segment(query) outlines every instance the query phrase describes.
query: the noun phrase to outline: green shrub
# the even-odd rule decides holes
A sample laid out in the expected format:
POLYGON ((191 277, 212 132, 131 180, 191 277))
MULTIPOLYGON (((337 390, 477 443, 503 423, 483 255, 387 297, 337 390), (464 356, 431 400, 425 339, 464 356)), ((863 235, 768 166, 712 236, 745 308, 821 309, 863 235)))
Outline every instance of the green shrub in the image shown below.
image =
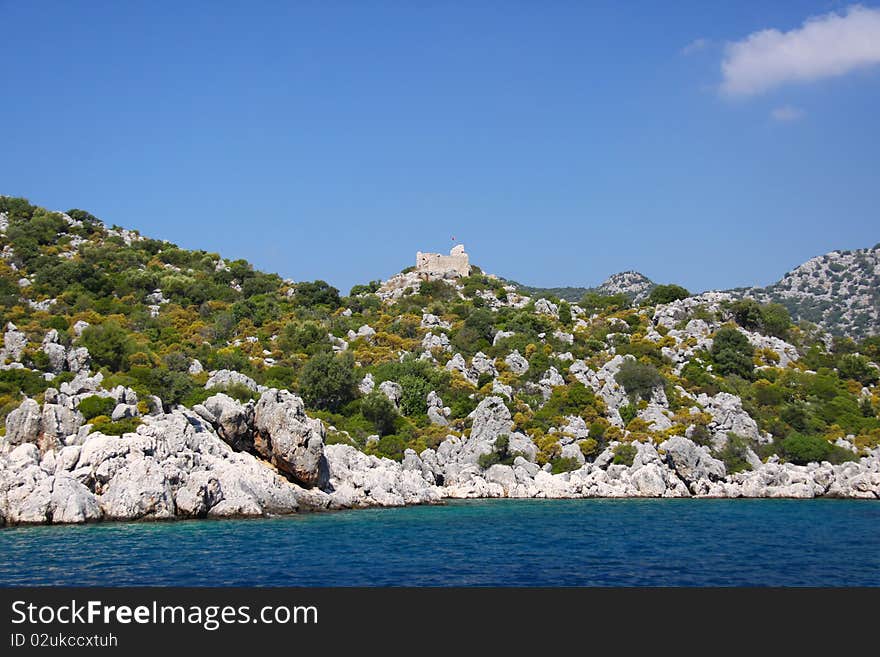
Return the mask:
POLYGON ((648 297, 648 302, 650 305, 665 304, 691 296, 689 291, 683 287, 673 284, 666 285, 658 285, 653 288, 648 297))
POLYGON ((627 309, 631 304, 629 298, 624 294, 604 295, 594 292, 588 292, 582 298, 579 304, 584 310, 590 313, 601 311, 609 311, 627 309))
POLYGON ((621 366, 615 377, 615 381, 624 388, 632 401, 640 398, 645 400, 649 399, 654 388, 663 384, 665 380, 656 368, 652 365, 627 359, 621 366))
POLYGON ((363 417, 372 423, 377 433, 381 436, 387 435, 393 432, 398 414, 392 402, 387 398, 385 394, 376 389, 363 397, 360 401, 361 413, 363 417))
MULTIPOLYGON (((131 374, 146 391, 157 396, 162 400, 164 407, 169 408, 181 403, 186 399, 197 385, 187 372, 174 371, 163 368, 132 367, 131 374)), ((223 390, 214 390, 212 394, 223 390)))
POLYGON ((127 369, 127 358, 134 351, 132 341, 127 331, 114 321, 108 321, 102 324, 89 326, 83 332, 79 341, 81 345, 86 347, 91 355, 92 361, 98 365, 107 367, 113 371, 121 371, 127 369))
POLYGON ((762 304, 749 298, 735 301, 730 305, 730 309, 736 323, 747 329, 782 338, 786 338, 791 325, 791 317, 786 307, 778 303, 762 304))
POLYGON ((714 337, 711 352, 716 371, 723 376, 736 375, 747 379, 751 378, 754 371, 754 349, 746 337, 735 328, 725 326, 718 330, 714 337))
POLYGON ((596 455, 599 450, 599 442, 593 438, 587 438, 582 440, 578 441, 578 445, 582 454, 583 454, 586 459, 596 455))
POLYGON ((620 407, 618 411, 625 425, 629 424, 637 416, 638 412, 638 406, 634 403, 630 403, 620 407))
POLYGON ((389 458, 400 462, 403 458, 403 454, 406 448, 406 442, 402 436, 392 434, 381 437, 378 442, 372 444, 370 451, 378 456, 389 458))
POLYGON ((399 402, 401 413, 408 416, 425 414, 427 409, 426 403, 427 397, 432 388, 431 382, 425 377, 413 374, 408 374, 401 377, 398 382, 402 390, 401 398, 399 402))
POLYGON ((559 321, 562 326, 567 327, 571 326, 572 322, 572 317, 571 308, 569 303, 565 301, 561 301, 558 307, 559 321))
POLYGON ((46 390, 46 388, 56 386, 58 377, 55 381, 50 382, 46 381, 40 373, 25 369, 12 369, 8 370, 0 370, 0 394, 17 394, 21 392, 29 396, 34 396, 46 390))
POLYGON ((516 456, 508 451, 509 445, 509 436, 505 434, 497 436, 492 452, 481 454, 478 459, 478 463, 481 468, 486 469, 495 464, 511 465, 516 456))
POLYGON ((143 423, 140 418, 128 418, 114 422, 109 420, 106 416, 99 416, 93 419, 94 430, 106 435, 120 436, 126 433, 134 433, 139 425, 143 423))
POLYGON ((730 474, 752 469, 751 465, 746 458, 749 447, 748 441, 743 437, 731 432, 727 434, 727 440, 724 446, 716 455, 717 458, 724 462, 727 472, 730 474))
POLYGON ((551 460, 551 470, 552 474, 558 474, 573 471, 579 469, 581 466, 578 460, 572 457, 559 457, 551 460))
POLYGON ((81 400, 78 407, 80 411, 87 421, 99 416, 108 416, 112 414, 116 404, 112 397, 104 397, 93 395, 81 400))
POLYGON ((307 307, 324 306, 332 310, 340 307, 340 299, 338 289, 321 280, 317 280, 313 282, 303 282, 296 285, 294 298, 298 304, 307 307))
POLYGON ((836 465, 849 461, 857 460, 858 456, 848 449, 835 445, 822 436, 809 434, 794 433, 782 440, 778 447, 781 456, 791 462, 801 465, 805 465, 811 462, 817 462, 826 461, 836 465))
POLYGON ((856 354, 848 354, 838 358, 837 367, 840 376, 845 379, 851 379, 859 382, 864 386, 874 385, 880 378, 880 373, 876 368, 869 364, 870 361, 864 356, 856 354))
POLYGON ((370 294, 376 292, 381 285, 381 281, 370 281, 370 284, 361 284, 353 286, 348 295, 352 297, 364 294, 370 294))
POLYGON ((278 346, 284 353, 301 353, 312 354, 322 351, 327 351, 331 349, 326 329, 313 322, 306 322, 302 324, 292 322, 285 325, 280 334, 277 341, 278 346))
POLYGON ((299 390, 305 402, 309 407, 333 411, 337 410, 356 397, 356 379, 353 356, 348 351, 336 356, 330 353, 320 353, 314 356, 305 364, 299 378, 299 390))
POLYGON ((612 463, 616 465, 623 465, 631 467, 638 452, 636 446, 630 443, 621 443, 613 448, 613 458, 612 463))

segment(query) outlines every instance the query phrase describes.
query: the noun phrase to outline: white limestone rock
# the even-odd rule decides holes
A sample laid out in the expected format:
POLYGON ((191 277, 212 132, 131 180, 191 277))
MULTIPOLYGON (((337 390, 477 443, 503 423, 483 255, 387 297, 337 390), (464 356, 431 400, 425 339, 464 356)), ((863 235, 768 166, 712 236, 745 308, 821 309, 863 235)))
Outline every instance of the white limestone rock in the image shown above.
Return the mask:
POLYGON ((306 416, 302 399, 289 391, 270 389, 263 393, 254 409, 255 449, 282 471, 293 477, 296 482, 307 488, 318 486, 326 479, 326 462, 323 455, 325 430, 322 421, 306 416))
POLYGON ((505 362, 511 372, 519 376, 526 373, 529 368, 529 363, 516 349, 505 358, 505 362))

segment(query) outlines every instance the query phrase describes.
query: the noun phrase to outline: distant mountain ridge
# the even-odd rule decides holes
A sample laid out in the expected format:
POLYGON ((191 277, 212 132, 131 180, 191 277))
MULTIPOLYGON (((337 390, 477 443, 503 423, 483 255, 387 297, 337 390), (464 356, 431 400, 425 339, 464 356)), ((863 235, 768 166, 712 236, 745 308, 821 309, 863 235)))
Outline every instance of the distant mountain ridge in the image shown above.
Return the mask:
POLYGON ((812 258, 784 275, 781 280, 766 287, 738 288, 729 292, 763 302, 776 302, 785 305, 795 320, 804 320, 814 323, 833 334, 859 339, 880 333, 880 243, 869 249, 835 251, 812 258))
POLYGON ((594 287, 563 287, 545 288, 522 285, 511 281, 522 293, 533 297, 552 296, 572 302, 579 302, 585 294, 592 292, 605 295, 623 294, 636 304, 647 298, 651 291, 657 285, 651 279, 638 272, 629 270, 611 275, 601 285, 594 287))
MULTIPOLYGON (((846 336, 858 340, 880 333, 880 243, 871 248, 852 250, 837 250, 812 258, 784 275, 780 280, 765 287, 746 287, 722 290, 736 296, 753 298, 761 302, 776 302, 786 306, 794 320, 812 322, 833 335, 846 336)), ((657 284, 637 271, 626 271, 612 275, 597 287, 564 287, 546 288, 527 286, 515 283, 522 293, 533 297, 553 296, 577 303, 586 293, 593 292, 605 295, 624 294, 635 303, 643 302, 657 284)))

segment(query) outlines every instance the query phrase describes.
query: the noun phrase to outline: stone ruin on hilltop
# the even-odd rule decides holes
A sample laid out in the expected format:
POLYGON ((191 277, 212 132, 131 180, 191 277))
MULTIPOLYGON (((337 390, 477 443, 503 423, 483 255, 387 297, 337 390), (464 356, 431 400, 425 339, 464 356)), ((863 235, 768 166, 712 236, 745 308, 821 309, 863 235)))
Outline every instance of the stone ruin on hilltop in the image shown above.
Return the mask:
POLYGON ((416 252, 416 271, 429 277, 465 277, 470 275, 469 255, 465 252, 464 245, 459 244, 452 248, 449 255, 444 255, 436 253, 430 253, 416 252))

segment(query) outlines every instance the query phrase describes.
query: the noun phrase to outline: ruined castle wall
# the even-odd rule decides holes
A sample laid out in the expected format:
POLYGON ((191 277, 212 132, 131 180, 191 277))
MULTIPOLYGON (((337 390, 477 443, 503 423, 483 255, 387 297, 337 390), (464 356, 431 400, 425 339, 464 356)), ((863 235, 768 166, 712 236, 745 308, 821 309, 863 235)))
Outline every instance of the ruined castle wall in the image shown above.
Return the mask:
POLYGON ((456 248, 451 255, 443 255, 435 253, 427 253, 417 252, 416 267, 417 271, 432 274, 442 275, 452 272, 459 276, 468 276, 470 272, 469 258, 462 248, 456 248))

